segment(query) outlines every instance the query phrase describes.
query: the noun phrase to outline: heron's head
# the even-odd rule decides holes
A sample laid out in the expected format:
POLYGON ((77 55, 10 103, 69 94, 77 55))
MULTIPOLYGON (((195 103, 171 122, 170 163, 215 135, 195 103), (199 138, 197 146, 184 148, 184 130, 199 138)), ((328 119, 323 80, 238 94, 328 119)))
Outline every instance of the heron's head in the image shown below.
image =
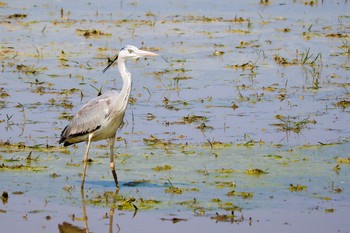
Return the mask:
POLYGON ((103 71, 104 72, 118 59, 124 60, 125 61, 131 59, 135 60, 142 57, 147 56, 158 56, 158 54, 151 52, 139 49, 136 47, 131 45, 127 45, 121 49, 119 53, 116 57, 117 58, 113 59, 103 71))
POLYGON ((158 56, 158 54, 151 52, 139 49, 137 47, 130 45, 126 45, 125 47, 121 49, 118 55, 118 57, 126 60, 131 59, 135 59, 133 60, 146 56, 158 56))

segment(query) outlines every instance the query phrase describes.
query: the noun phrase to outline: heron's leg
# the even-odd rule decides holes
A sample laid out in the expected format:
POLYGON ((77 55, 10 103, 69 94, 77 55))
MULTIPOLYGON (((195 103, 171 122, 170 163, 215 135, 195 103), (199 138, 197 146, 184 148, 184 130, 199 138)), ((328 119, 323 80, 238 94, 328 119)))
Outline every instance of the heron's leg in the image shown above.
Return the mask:
POLYGON ((113 233, 113 224, 114 214, 115 206, 113 205, 111 205, 110 210, 110 217, 109 215, 110 219, 109 228, 109 233, 113 233))
POLYGON ((86 232, 89 232, 88 221, 87 213, 86 208, 86 204, 85 200, 84 189, 81 189, 81 193, 82 205, 83 215, 83 219, 85 226, 86 232))
POLYGON ((114 148, 115 136, 109 138, 110 154, 110 165, 112 172, 116 187, 117 192, 119 190, 119 186, 116 172, 115 168, 114 159, 114 148))
POLYGON ((94 133, 90 133, 88 139, 87 148, 85 153, 83 163, 84 161, 84 166, 82 178, 81 189, 84 189, 84 185, 86 172, 88 157, 88 155, 90 147, 91 141, 93 134, 94 133))

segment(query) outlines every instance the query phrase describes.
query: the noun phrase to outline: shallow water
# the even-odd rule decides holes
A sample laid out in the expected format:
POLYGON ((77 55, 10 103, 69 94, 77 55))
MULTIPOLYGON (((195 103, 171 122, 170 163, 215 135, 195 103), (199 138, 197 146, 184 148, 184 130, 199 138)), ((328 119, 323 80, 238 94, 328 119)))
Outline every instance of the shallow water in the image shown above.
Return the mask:
POLYGON ((349 96, 350 7, 347 1, 316 2, 306 1, 277 1, 261 4, 257 1, 146 1, 48 2, 40 0, 22 3, 22 1, 0 1, 0 59, 1 63, 0 90, 0 165, 0 192, 7 192, 9 196, 0 206, 0 224, 5 231, 58 232, 58 225, 67 222, 84 229, 88 225, 90 232, 108 232, 111 225, 114 232, 131 232, 149 229, 153 232, 197 231, 210 232, 219 229, 223 232, 237 230, 247 232, 259 230, 291 232, 308 230, 322 232, 348 232, 349 224, 345 216, 350 204, 348 158, 350 154, 349 131, 349 96), (79 188, 85 144, 67 148, 57 146, 60 133, 72 115, 87 101, 97 95, 97 89, 121 88, 121 80, 115 67, 102 74, 108 60, 126 43, 158 52, 161 57, 127 63, 134 79, 132 95, 135 101, 130 104, 125 116, 126 124, 118 134, 117 149, 117 170, 122 186, 119 196, 113 196, 114 183, 108 167, 106 141, 94 143, 89 156, 94 160, 88 167, 83 204, 79 188), (78 30, 96 29, 106 35, 83 36, 78 30), (110 224, 109 211, 114 208, 114 223, 110 224), (82 221, 85 204, 88 222, 82 221), (136 213, 132 203, 139 209, 136 213))

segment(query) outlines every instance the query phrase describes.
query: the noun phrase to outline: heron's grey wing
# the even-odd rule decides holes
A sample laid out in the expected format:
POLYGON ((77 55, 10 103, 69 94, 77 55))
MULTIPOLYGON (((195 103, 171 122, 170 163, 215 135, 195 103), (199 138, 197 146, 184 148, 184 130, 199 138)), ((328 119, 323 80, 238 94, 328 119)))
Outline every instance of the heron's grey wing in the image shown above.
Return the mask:
POLYGON ((84 105, 76 114, 73 118, 68 126, 62 131, 61 138, 59 142, 61 143, 66 141, 66 139, 84 135, 93 132, 101 127, 107 120, 110 115, 111 114, 116 111, 115 106, 116 108, 115 101, 118 97, 119 93, 113 90, 114 91, 109 91, 93 99, 84 105))

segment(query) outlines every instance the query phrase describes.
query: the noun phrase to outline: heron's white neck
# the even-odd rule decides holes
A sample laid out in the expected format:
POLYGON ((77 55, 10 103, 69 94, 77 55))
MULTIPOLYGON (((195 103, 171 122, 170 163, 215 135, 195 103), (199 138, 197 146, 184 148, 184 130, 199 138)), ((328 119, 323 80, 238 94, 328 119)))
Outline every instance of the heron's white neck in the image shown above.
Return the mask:
POLYGON ((123 84, 120 95, 121 95, 123 99, 123 103, 125 104, 125 108, 128 103, 128 102, 130 95, 132 83, 132 80, 130 72, 127 69, 125 64, 125 60, 121 58, 118 58, 118 65, 119 71, 123 80, 123 84))

